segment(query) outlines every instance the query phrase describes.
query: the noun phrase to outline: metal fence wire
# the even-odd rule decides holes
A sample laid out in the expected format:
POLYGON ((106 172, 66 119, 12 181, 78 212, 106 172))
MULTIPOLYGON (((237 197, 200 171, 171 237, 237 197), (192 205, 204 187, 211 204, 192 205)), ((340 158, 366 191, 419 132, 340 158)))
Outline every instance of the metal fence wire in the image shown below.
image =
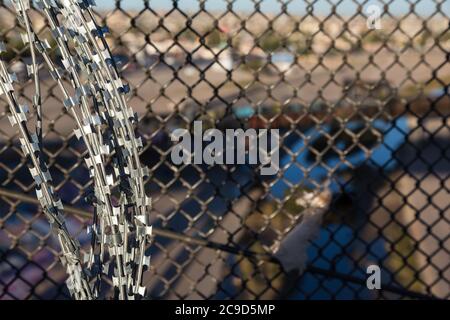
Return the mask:
MULTIPOLYGON (((426 0, 314 0, 127 1, 98 1, 97 20, 110 28, 107 40, 120 66, 124 81, 130 83, 129 104, 141 118, 136 133, 145 141, 140 160, 151 169, 145 184, 153 203, 151 215, 154 232, 151 267, 144 280, 150 298, 177 299, 373 299, 450 298, 450 200, 450 123, 448 118, 450 111, 450 1, 426 0), (279 128, 281 138, 280 171, 274 176, 262 176, 256 165, 230 165, 174 164, 170 156, 173 145, 169 135, 175 128, 192 128, 195 120, 201 120, 204 128, 279 128), (297 200, 304 191, 326 187, 332 194, 332 200, 316 238, 309 244, 307 269, 301 274, 285 271, 271 253, 298 221, 301 210, 297 200), (381 267, 381 290, 368 290, 366 268, 370 265, 381 267)), ((64 283, 66 275, 59 261, 59 247, 35 197, 34 185, 18 142, 18 133, 8 122, 8 106, 3 96, 0 100, 0 299, 64 299, 70 297, 64 283)), ((90 247, 86 227, 92 220, 92 209, 86 200, 93 188, 83 158, 86 151, 73 134, 74 121, 64 107, 61 94, 41 62, 41 84, 43 95, 43 146, 55 188, 65 204, 68 228, 85 249, 90 247)), ((30 49, 20 39, 23 29, 8 1, 0 1, 0 39, 6 42, 8 53, 1 55, 20 80, 19 97, 31 104, 34 84, 25 71, 30 49)), ((49 37, 49 26, 38 9, 32 9, 31 20, 39 37, 49 37)), ((58 61, 59 53, 54 42, 51 55, 58 61)))

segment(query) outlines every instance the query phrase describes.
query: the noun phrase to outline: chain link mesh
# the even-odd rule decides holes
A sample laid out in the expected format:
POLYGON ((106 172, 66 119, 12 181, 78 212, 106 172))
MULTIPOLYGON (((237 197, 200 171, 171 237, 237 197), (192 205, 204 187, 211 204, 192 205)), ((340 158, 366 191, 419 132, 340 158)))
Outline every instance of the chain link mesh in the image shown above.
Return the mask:
MULTIPOLYGON (((129 104, 140 116, 137 134, 145 141, 140 161, 152 171, 145 184, 153 203, 151 216, 156 236, 151 247, 152 265, 144 280, 150 297, 170 299, 204 298, 255 299, 282 298, 311 299, 338 299, 449 298, 450 162, 449 156, 450 2, 425 0, 359 1, 174 1, 163 6, 161 1, 117 1, 97 7, 97 18, 110 28, 108 43, 121 65, 123 79, 130 84, 129 104), (174 128, 192 128, 194 120, 203 120, 203 127, 232 128, 279 128, 281 135, 280 171, 277 176, 263 177, 254 165, 173 165, 170 156, 170 134, 174 128), (285 272, 269 255, 295 223, 300 212, 296 200, 303 191, 322 188, 326 180, 334 197, 318 236, 308 248, 308 267, 301 276, 285 272), (366 266, 378 264, 382 271, 382 290, 368 290, 366 286, 366 266), (373 14, 366 9, 373 4, 381 9, 380 29, 370 29, 367 24, 373 14)), ((29 176, 16 131, 9 125, 6 100, 1 99, 0 109, 0 299, 60 299, 70 297, 64 283, 66 275, 59 263, 59 245, 34 198, 34 180, 29 176)), ((68 230, 77 236, 85 250, 90 246, 86 231, 92 210, 84 200, 92 187, 83 158, 85 151, 73 134, 74 121, 64 108, 61 94, 41 63, 43 146, 56 191, 65 204, 68 230)), ((31 104, 34 84, 25 74, 30 49, 22 44, 19 34, 23 31, 8 1, 0 1, 0 38, 5 41, 8 51, 3 57, 22 82, 17 96, 31 104)), ((49 28, 42 14, 35 9, 30 15, 36 32, 42 38, 48 37, 49 28)), ((59 52, 55 49, 50 52, 58 60, 59 52)))

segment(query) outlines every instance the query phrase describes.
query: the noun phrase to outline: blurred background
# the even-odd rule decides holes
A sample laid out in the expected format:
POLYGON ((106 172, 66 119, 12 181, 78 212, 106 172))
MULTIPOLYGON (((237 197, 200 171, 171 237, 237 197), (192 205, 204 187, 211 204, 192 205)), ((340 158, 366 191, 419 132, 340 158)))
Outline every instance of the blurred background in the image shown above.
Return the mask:
MULTIPOLYGON (((450 1, 415 0, 367 1, 358 0, 280 1, 273 0, 151 1, 128 0, 120 1, 98 1, 97 20, 110 28, 107 40, 119 64, 124 81, 130 84, 129 104, 141 118, 137 132, 144 142, 141 160, 152 172, 146 183, 148 195, 153 198, 152 223, 157 232, 151 248, 152 266, 144 280, 150 298, 173 299, 373 299, 450 298, 450 193, 450 95, 450 1), (203 128, 279 128, 281 135, 280 172, 274 176, 262 176, 256 165, 174 165, 170 158, 170 133, 177 128, 192 129, 194 120, 203 120, 203 128), (269 254, 301 219, 301 210, 296 201, 304 191, 322 190, 326 184, 334 196, 319 233, 308 249, 308 266, 304 274, 286 273, 278 264, 251 257, 241 251, 269 254), (382 290, 366 289, 366 266, 377 263, 382 271, 382 290)), ((0 97, 0 299, 69 299, 64 283, 66 275, 58 260, 59 247, 35 200, 34 183, 28 171, 18 141, 18 132, 9 125, 7 101, 0 97)), ((75 123, 62 104, 61 93, 42 62, 40 71, 44 108, 44 148, 57 191, 66 205, 68 228, 87 249, 91 243, 85 227, 91 222, 92 209, 84 199, 93 187, 83 160, 84 147, 73 134, 75 123)), ((23 32, 9 1, 0 1, 0 36, 10 50, 1 56, 19 77, 18 90, 21 100, 31 105, 34 87, 25 70, 31 55, 19 36, 23 32)), ((35 9, 30 16, 39 37, 51 40, 53 59, 63 66, 44 17, 35 9)))

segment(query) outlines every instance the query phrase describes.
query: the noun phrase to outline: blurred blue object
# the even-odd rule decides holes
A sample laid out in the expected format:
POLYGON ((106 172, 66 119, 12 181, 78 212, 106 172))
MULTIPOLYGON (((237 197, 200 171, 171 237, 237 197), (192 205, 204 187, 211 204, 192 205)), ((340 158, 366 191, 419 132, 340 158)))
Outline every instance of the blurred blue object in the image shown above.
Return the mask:
POLYGON ((272 63, 276 64, 277 63, 284 63, 291 64, 295 62, 295 55, 289 52, 285 51, 280 51, 282 52, 276 52, 272 54, 271 59, 272 63))
MULTIPOLYGON (((395 151, 404 143, 409 130, 406 117, 400 117, 391 123, 381 120, 375 120, 372 125, 379 132, 382 137, 382 142, 374 147, 368 158, 361 149, 345 157, 345 161, 336 156, 336 157, 323 158, 319 163, 308 159, 308 149, 303 140, 299 139, 290 147, 290 151, 294 154, 295 160, 288 154, 283 155, 280 160, 280 167, 284 169, 282 177, 273 186, 271 192, 272 196, 280 199, 284 197, 286 192, 289 188, 289 184, 294 185, 303 185, 307 187, 314 187, 313 181, 319 183, 325 180, 331 167, 335 169, 330 187, 333 192, 337 192, 340 189, 335 179, 339 179, 338 174, 348 169, 356 168, 366 162, 367 165, 383 168, 384 171, 389 171, 395 168, 397 164, 394 155, 395 151)), ((314 127, 303 134, 309 139, 310 143, 324 134, 314 127)), ((346 126, 351 130, 356 128, 359 124, 356 122, 351 122, 346 126)), ((322 132, 330 132, 330 126, 325 124, 322 128, 322 132)), ((339 142, 334 146, 341 150, 345 148, 344 144, 339 142)))
MULTIPOLYGON (((340 274, 350 275, 357 278, 365 280, 367 276, 364 269, 358 266, 351 258, 348 253, 353 241, 355 238, 355 231, 346 225, 339 225, 333 224, 326 227, 323 227, 313 245, 309 246, 308 251, 308 259, 315 267, 327 270, 331 270, 340 274)), ((297 287, 300 290, 290 296, 289 299, 297 300, 310 299, 314 300, 331 298, 343 300, 354 299, 371 299, 373 294, 370 290, 361 285, 348 282, 337 277, 325 277, 306 271, 299 280, 297 287)), ((386 253, 384 239, 380 238, 370 244, 371 250, 365 258, 369 261, 376 261, 385 257, 386 253)), ((381 283, 387 283, 390 279, 390 274, 387 270, 383 269, 381 283)))
POLYGON ((255 113, 255 111, 253 107, 249 106, 243 106, 245 107, 234 108, 233 111, 234 115, 239 119, 243 119, 252 117, 255 113))

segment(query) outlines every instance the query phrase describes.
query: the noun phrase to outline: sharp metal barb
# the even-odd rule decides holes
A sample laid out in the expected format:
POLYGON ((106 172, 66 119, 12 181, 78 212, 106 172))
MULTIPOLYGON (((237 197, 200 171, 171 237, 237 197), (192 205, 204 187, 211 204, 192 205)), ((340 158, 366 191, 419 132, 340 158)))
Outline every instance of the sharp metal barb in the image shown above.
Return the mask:
MULTIPOLYGON (((24 153, 32 158, 34 166, 29 170, 36 182, 38 195, 44 208, 48 208, 48 217, 51 223, 57 222, 61 229, 64 225, 59 204, 55 203, 53 190, 48 184, 52 179, 39 157, 42 138, 42 118, 39 70, 36 57, 36 51, 41 54, 52 77, 62 92, 66 109, 73 117, 76 123, 75 135, 84 142, 88 155, 85 160, 94 181, 95 204, 98 216, 93 227, 92 237, 101 241, 93 241, 88 262, 91 267, 93 261, 107 261, 107 254, 113 258, 115 272, 113 278, 113 282, 119 293, 119 299, 141 298, 146 295, 142 282, 144 269, 149 269, 149 258, 145 252, 150 242, 152 229, 148 222, 148 215, 151 202, 145 193, 143 179, 149 172, 140 165, 139 150, 143 143, 135 136, 132 121, 134 114, 127 105, 124 95, 129 89, 120 78, 106 42, 102 41, 100 46, 96 38, 102 38, 108 28, 98 27, 90 11, 93 2, 63 1, 37 1, 39 7, 47 17, 53 36, 62 55, 62 62, 69 77, 71 88, 67 88, 67 83, 62 80, 64 74, 54 63, 47 52, 49 46, 47 42, 41 41, 32 28, 27 12, 30 7, 29 2, 22 0, 13 0, 17 13, 27 32, 23 37, 24 42, 30 46, 32 62, 27 68, 29 75, 33 77, 35 84, 35 96, 33 103, 37 116, 37 126, 35 139, 28 133, 25 125, 27 109, 19 106, 13 92, 13 75, 8 73, 6 67, 2 61, 2 83, 1 92, 7 96, 12 115, 9 120, 14 125, 18 125, 22 133, 21 143, 24 153), (110 162, 114 168, 113 174, 107 174, 110 154, 109 149, 114 149, 116 160, 110 162), (117 197, 121 202, 117 207, 113 194, 113 187, 128 185, 126 189, 119 187, 117 197), (112 133, 112 139, 104 139, 104 132, 112 133), (81 72, 88 73, 88 80, 83 82, 81 72), (96 245, 100 245, 100 257, 96 253, 96 245), (134 241, 128 241, 132 235, 136 235, 134 241), (57 14, 62 14, 62 19, 57 19, 57 14), (126 214, 131 208, 131 216, 126 214), (72 45, 76 50, 69 50, 72 45), (76 92, 73 96, 68 92, 76 92), (107 235, 105 227, 109 230, 107 235)), ((64 263, 69 274, 68 287, 75 298, 87 299, 94 298, 99 286, 98 280, 94 285, 95 289, 91 288, 78 256, 79 248, 66 231, 59 233, 58 237, 65 256, 64 263)))

